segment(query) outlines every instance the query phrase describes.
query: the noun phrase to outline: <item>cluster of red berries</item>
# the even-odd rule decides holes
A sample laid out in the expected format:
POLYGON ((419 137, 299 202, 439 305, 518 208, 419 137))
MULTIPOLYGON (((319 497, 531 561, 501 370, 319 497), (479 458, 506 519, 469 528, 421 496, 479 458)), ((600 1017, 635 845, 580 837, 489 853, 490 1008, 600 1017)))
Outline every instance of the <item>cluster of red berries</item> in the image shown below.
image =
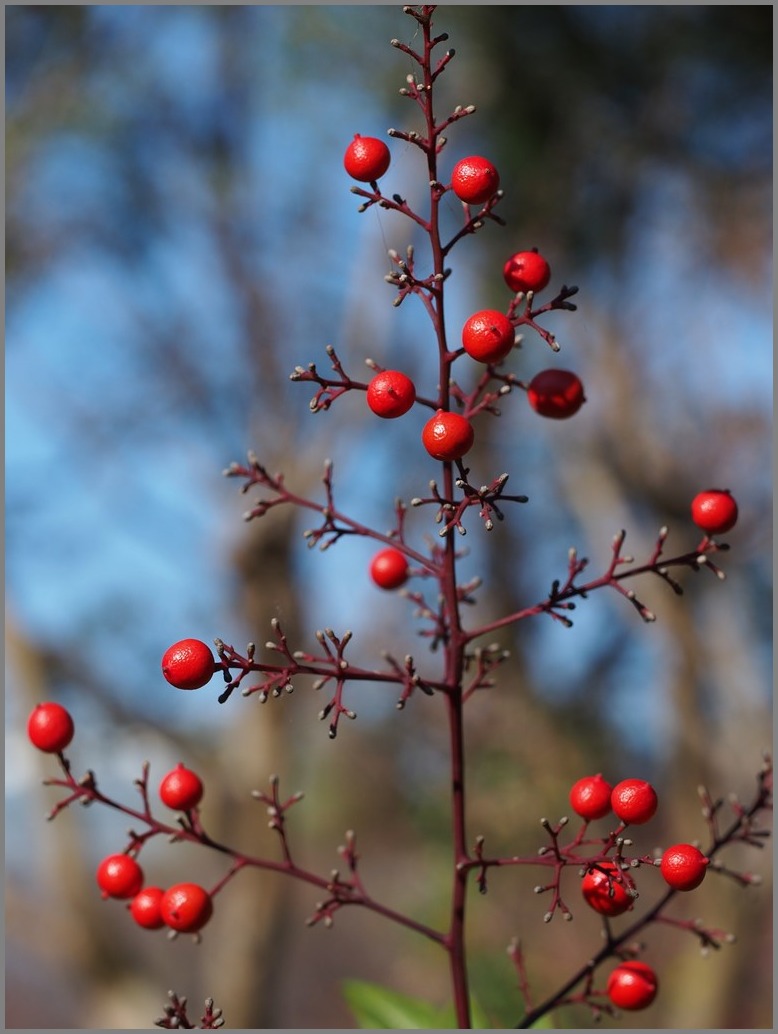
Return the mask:
MULTIPOLYGON (((574 811, 588 823, 614 813, 623 825, 642 825, 654 817, 658 806, 658 796, 653 786, 647 781, 636 778, 625 779, 612 787, 600 773, 577 780, 570 790, 569 801, 574 811)), ((592 865, 582 878, 581 892, 588 905, 597 912, 608 917, 618 916, 632 908, 635 892, 624 880, 621 873, 626 866, 610 860, 603 860, 592 865)), ((625 1009, 640 1009, 649 1005, 655 997, 658 985, 655 972, 646 963, 631 961, 620 964, 610 975, 606 993, 613 1004, 625 1009)), ((659 866, 661 875, 668 886, 677 891, 690 891, 702 884, 710 860, 694 845, 682 842, 664 850, 659 866)))
MULTIPOLYGON (((145 929, 158 929, 165 926, 178 932, 195 933, 207 923, 213 912, 212 897, 203 887, 189 882, 176 884, 165 890, 155 886, 144 886, 144 873, 136 858, 126 852, 104 857, 96 870, 96 880, 104 898, 129 900, 129 911, 136 923, 145 929)), ((28 737, 35 747, 46 753, 62 753, 72 740, 75 732, 74 721, 67 709, 55 702, 45 702, 36 706, 29 716, 27 727, 28 737)), ((185 640, 170 648, 163 663, 168 680, 182 688, 194 688, 192 684, 202 678, 207 667, 202 647, 207 651, 210 662, 209 678, 213 673, 213 658, 207 646, 196 640, 185 640), (197 659, 199 666, 192 667, 192 657, 197 659)), ((168 808, 188 813, 200 803, 204 790, 202 781, 196 773, 180 763, 164 776, 159 787, 159 798, 168 808)))
MULTIPOLYGON (((489 309, 476 312, 465 323, 462 329, 463 350, 472 358, 481 363, 500 363, 515 345, 515 326, 504 312, 489 309)), ((585 400, 582 382, 576 375, 568 371, 554 369, 539 372, 528 387, 528 398, 532 407, 541 415, 556 419, 568 418, 576 413, 585 400)), ((474 443, 474 430, 469 420, 460 414, 439 410, 425 424, 422 431, 422 444, 431 457, 444 462, 454 462, 463 458, 474 443)), ((367 403, 372 412, 385 419, 393 419, 408 413, 417 398, 414 382, 400 370, 384 370, 375 375, 367 387, 367 403)), ((482 156, 472 155, 459 160, 453 168, 450 188, 465 205, 485 204, 498 192, 500 180, 499 174, 492 162, 482 156)), ((374 184, 388 169, 392 158, 384 141, 356 134, 344 154, 344 168, 353 179, 374 184)), ((547 286, 551 276, 550 263, 534 249, 515 253, 505 263, 503 273, 506 284, 516 293, 533 294, 547 286)))
POLYGON ((144 886, 144 873, 136 859, 127 853, 110 855, 100 862, 96 874, 96 880, 104 898, 129 900, 128 909, 134 921, 143 929, 159 929, 165 927, 181 933, 196 933, 204 927, 213 914, 213 903, 211 895, 200 885, 189 882, 175 884, 166 890, 157 886, 144 886))

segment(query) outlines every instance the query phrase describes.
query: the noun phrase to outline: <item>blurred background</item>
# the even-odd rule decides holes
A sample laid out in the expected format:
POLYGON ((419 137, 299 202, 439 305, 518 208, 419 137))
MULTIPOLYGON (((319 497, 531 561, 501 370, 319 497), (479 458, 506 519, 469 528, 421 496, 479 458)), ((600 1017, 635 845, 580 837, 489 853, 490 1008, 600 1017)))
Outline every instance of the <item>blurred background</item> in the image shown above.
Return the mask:
MULTIPOLYGON (((319 873, 330 872, 346 829, 356 829, 367 885, 376 896, 433 924, 445 924, 448 888, 447 740, 440 701, 414 698, 402 714, 381 686, 355 687, 346 700, 360 715, 331 742, 316 716, 323 702, 302 680, 291 698, 216 702, 217 686, 183 695, 163 682, 158 663, 166 647, 181 637, 264 643, 277 616, 295 648, 312 649, 316 628, 353 629, 352 660, 381 668, 381 649, 415 654, 424 673, 437 673, 408 602, 369 584, 370 542, 346 539, 324 554, 304 548, 306 517, 281 511, 245 524, 246 499, 221 471, 251 448, 298 492, 320 497, 323 458, 333 457, 339 505, 382 531, 392 527, 394 498, 422 495, 437 466, 418 447, 423 411, 390 424, 374 419, 356 392, 311 416, 308 386, 288 383, 295 364, 325 367, 331 343, 354 378, 366 380, 366 355, 434 387, 433 334, 420 304, 392 308, 386 249, 425 245, 410 223, 374 208, 360 215, 341 158, 354 133, 384 137, 388 127, 419 128, 417 109, 397 93, 411 67, 389 39, 414 40, 416 24, 396 6, 20 6, 6 6, 6 540, 6 1027, 150 1028, 172 987, 194 1005, 213 995, 231 1028, 352 1027, 340 981, 361 978, 445 1004, 449 988, 442 954, 374 917, 346 909, 331 930, 305 927, 316 892, 261 873, 245 872, 223 893, 200 946, 137 929, 118 902, 102 902, 92 876, 101 856, 125 848, 127 821, 101 810, 73 808, 48 825, 55 762, 28 746, 25 717, 37 701, 56 698, 72 710, 78 730, 69 752, 76 772, 95 769, 101 788, 134 806, 142 762, 151 763, 151 787, 180 760, 197 769, 207 783, 202 818, 213 836, 255 854, 277 850, 252 791, 278 772, 282 792, 306 791, 290 818, 294 852, 319 873)), ((541 843, 539 817, 569 813, 568 786, 585 773, 652 778, 660 793, 659 816, 635 838, 637 851, 706 836, 696 786, 748 798, 771 733, 771 306, 772 8, 768 6, 443 6, 435 20, 458 54, 439 83, 438 113, 475 103, 478 113, 453 127, 440 166, 444 178, 460 156, 481 152, 501 169, 505 229, 491 224, 453 250, 447 318, 452 343, 471 311, 508 305, 501 264, 513 252, 538 245, 553 266, 553 285, 579 284, 578 310, 545 320, 563 344, 558 356, 530 332, 508 364, 524 380, 552 364, 576 370, 589 400, 572 422, 543 421, 519 392, 504 399, 502 418, 477 418, 474 483, 510 472, 509 489, 531 497, 488 536, 473 518, 461 572, 485 579, 469 625, 544 599, 575 545, 595 576, 606 568, 613 534, 626 528, 628 552, 647 560, 662 524, 669 525, 668 556, 694 548, 700 537, 688 519, 690 498, 704 487, 730 487, 741 505, 722 584, 706 571, 682 574, 684 596, 646 579, 633 586, 659 619, 647 626, 623 598, 601 591, 578 605, 572 630, 540 617, 495 636, 512 654, 493 688, 469 706, 470 835, 485 834, 488 853, 533 853, 541 843)), ((771 1027, 770 857, 731 851, 729 861, 764 875, 761 889, 713 878, 672 913, 736 933, 739 943, 703 958, 693 937, 666 928, 647 931, 645 959, 656 964, 664 990, 650 1012, 603 1025, 690 1028, 771 1027)), ((599 922, 579 904, 574 876, 565 884, 575 922, 542 924, 546 901, 531 893, 538 873, 516 868, 493 874, 488 895, 470 900, 473 992, 498 1026, 513 1026, 523 1010, 505 946, 520 937, 536 1001, 548 995, 598 944, 599 922)), ((225 863, 202 850, 151 842, 141 856, 151 882, 217 881, 225 863)), ((423 205, 421 153, 391 141, 393 164, 381 187, 423 205)), ((409 514, 409 537, 420 549, 437 531, 426 509, 409 514)), ((559 1027, 592 1024, 585 1008, 557 1013, 559 1027)), ((443 213, 453 231, 461 215, 451 200, 443 213)))

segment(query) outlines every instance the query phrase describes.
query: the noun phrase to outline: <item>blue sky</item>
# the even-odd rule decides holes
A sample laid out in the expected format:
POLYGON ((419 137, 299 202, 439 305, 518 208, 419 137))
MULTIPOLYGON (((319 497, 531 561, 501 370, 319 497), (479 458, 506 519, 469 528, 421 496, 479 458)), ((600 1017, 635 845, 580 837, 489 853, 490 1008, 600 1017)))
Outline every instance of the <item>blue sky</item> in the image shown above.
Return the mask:
MULTIPOLYGON (((71 243, 64 260, 48 267, 22 294, 8 291, 6 389, 9 599, 11 616, 34 637, 61 644, 110 611, 91 662, 106 678, 118 662, 150 712, 178 707, 178 700, 161 699, 154 658, 173 639, 190 634, 209 640, 237 626, 225 553, 240 538, 242 503, 220 470, 258 444, 251 439, 250 399, 230 400, 231 376, 220 371, 220 357, 234 355, 240 333, 200 216, 210 208, 207 183, 164 149, 164 135, 137 144, 138 162, 153 166, 171 206, 160 213, 158 232, 131 260, 89 237, 71 243), (190 344, 194 361, 211 371, 213 390, 231 410, 217 444, 174 413, 169 415, 147 349, 138 344, 138 311, 156 327, 175 326, 175 305, 185 304, 196 332, 190 344), (83 443, 112 425, 119 430, 111 453, 96 460, 83 443), (136 608, 145 615, 145 628, 123 633, 136 608)), ((298 275, 274 283, 275 301, 290 312, 289 367, 312 360, 325 364, 324 348, 347 329, 358 290, 369 290, 359 305, 362 325, 376 327, 363 348, 380 361, 405 339, 423 341, 427 329, 419 310, 392 310, 390 291, 381 279, 387 246, 403 247, 403 225, 377 210, 359 216, 340 162, 352 128, 381 135, 387 118, 380 99, 356 90, 350 70, 326 83, 298 77, 289 53, 289 25, 283 8, 267 7, 260 12, 255 90, 262 95, 262 119, 249 126, 245 146, 256 180, 245 185, 246 218, 249 251, 258 277, 293 267, 298 275), (314 231, 301 241, 293 228, 302 195, 315 189, 322 199, 313 209, 314 231), (312 311, 298 311, 298 284, 311 283, 312 311)), ((604 267, 570 270, 566 280, 581 283, 580 312, 553 320, 568 357, 585 373, 587 350, 598 338, 597 312, 627 296, 654 389, 667 384, 666 405, 676 408, 680 397, 693 413, 720 399, 732 410, 770 411, 772 341, 769 272, 748 291, 730 289, 724 270, 700 264, 686 220, 689 185, 660 167, 643 199, 621 283, 604 267)), ((109 103, 117 120, 142 98, 147 78, 196 135, 217 95, 220 71, 210 28, 196 8, 95 7, 94 29, 117 34, 124 67, 97 66, 89 72, 90 87, 109 103)), ((49 231, 67 233, 76 213, 108 223, 125 202, 118 152, 64 127, 42 142, 16 199, 49 231)), ((308 591, 312 630, 338 613, 338 626, 358 628, 380 603, 365 576, 368 542, 343 545, 339 559, 313 557, 300 545, 299 568, 308 591), (354 559, 341 577, 344 554, 354 559)), ((359 508, 381 526, 391 522, 391 502, 379 494, 380 473, 391 442, 410 448, 416 430, 363 426, 364 435, 348 444, 335 440, 344 503, 359 508), (359 472, 356 492, 348 494, 350 472, 359 472)), ((450 293, 449 326, 457 327, 478 304, 468 275, 479 271, 479 250, 462 247, 459 279, 450 293)), ((403 145, 394 147, 393 173, 402 190, 414 190, 416 154, 403 145)), ((558 629, 550 624, 539 633, 539 664, 567 662, 557 646, 558 629)), ((309 420, 307 386, 297 386, 291 423, 309 420)), ((311 447, 328 439, 337 407, 308 432, 311 447)), ((544 565, 554 553, 562 566, 570 541, 564 539, 537 552, 544 565)), ((403 603, 383 600, 390 623, 403 626, 403 603)), ((608 610, 579 618, 595 637, 608 610)), ((539 598, 547 591, 548 567, 537 563, 539 598)), ((542 342, 527 342, 532 361, 545 363, 542 342)), ((477 567, 478 543, 473 533, 466 542, 477 567)), ((398 56, 384 45, 380 53, 388 64, 398 56)), ((134 248, 133 227, 128 226, 127 248, 134 248)), ((420 464, 422 488, 431 474, 420 464)), ((213 720, 210 708, 198 720, 213 720)))

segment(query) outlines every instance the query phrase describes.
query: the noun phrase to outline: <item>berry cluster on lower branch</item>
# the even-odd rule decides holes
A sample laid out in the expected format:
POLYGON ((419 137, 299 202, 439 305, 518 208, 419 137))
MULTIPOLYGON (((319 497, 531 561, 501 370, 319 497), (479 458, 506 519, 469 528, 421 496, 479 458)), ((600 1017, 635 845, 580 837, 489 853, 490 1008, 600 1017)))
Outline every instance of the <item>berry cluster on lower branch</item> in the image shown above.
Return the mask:
MULTIPOLYGON (((693 844, 676 844, 654 856, 633 852, 633 838, 626 833, 651 821, 660 805, 655 789, 646 780, 630 777, 611 787, 600 773, 580 778, 570 789, 569 802, 582 824, 569 840, 562 838, 570 822, 540 819, 548 840, 531 856, 487 857, 484 838, 478 836, 473 851, 456 866, 465 878, 473 873, 480 893, 488 892, 487 873, 493 867, 537 867, 548 871, 551 879, 534 887, 535 894, 552 895, 543 921, 550 922, 557 912, 570 921, 574 913, 562 884, 574 872, 583 904, 603 916, 604 945, 555 995, 532 1007, 521 951, 517 943, 509 948, 529 1010, 517 1026, 526 1027, 550 1010, 566 1004, 586 1004, 595 1012, 643 1008, 653 1000, 659 981, 648 963, 634 958, 635 937, 653 923, 662 923, 693 934, 704 948, 718 948, 732 936, 696 921, 667 914, 669 903, 699 887, 709 873, 736 879, 744 888, 759 881, 750 873, 729 869, 719 857, 725 848, 738 842, 760 848, 768 834, 759 820, 772 805, 772 763, 765 757, 752 800, 746 804, 731 800, 731 818, 725 822, 722 801, 701 790, 702 813, 710 839, 705 850, 693 844), (654 903, 636 920, 621 930, 612 925, 614 918, 628 915, 638 898, 639 892, 658 895, 654 903), (595 977, 603 963, 617 959, 604 990, 596 986, 595 977), (599 835, 592 834, 592 823, 608 819, 609 830, 599 835)), ((142 801, 139 808, 103 795, 93 771, 76 780, 63 748, 51 751, 37 743, 42 716, 49 712, 61 720, 60 705, 42 704, 31 714, 30 739, 40 749, 56 754, 64 774, 45 783, 68 791, 49 813, 52 819, 75 801, 112 808, 143 824, 143 830, 130 829, 124 851, 104 857, 96 872, 96 884, 103 897, 125 902, 129 916, 140 928, 199 937, 214 913, 218 896, 238 874, 250 869, 280 872, 322 891, 307 924, 332 926, 336 913, 345 906, 363 907, 444 947, 447 935, 375 899, 362 881, 354 831, 348 831, 339 852, 346 873, 336 869, 322 877, 295 860, 287 825, 288 812, 304 798, 300 792, 282 799, 277 776, 271 777, 269 791, 254 790, 251 795, 265 807, 269 826, 277 835, 280 858, 257 857, 210 838, 200 815, 200 804, 206 789, 197 774, 179 763, 162 778, 157 793, 162 804, 178 812, 176 825, 158 818, 151 802, 148 764, 136 784, 142 801), (148 882, 139 858, 147 842, 161 835, 174 844, 184 842, 197 844, 230 860, 226 873, 210 890, 186 880, 165 889, 148 882)), ((186 1017, 185 1002, 172 995, 162 1026, 192 1026, 186 1017)), ((207 1010, 202 1022, 217 1026, 223 1022, 220 1011, 207 1010)), ((482 673, 490 664, 481 657, 482 673)))

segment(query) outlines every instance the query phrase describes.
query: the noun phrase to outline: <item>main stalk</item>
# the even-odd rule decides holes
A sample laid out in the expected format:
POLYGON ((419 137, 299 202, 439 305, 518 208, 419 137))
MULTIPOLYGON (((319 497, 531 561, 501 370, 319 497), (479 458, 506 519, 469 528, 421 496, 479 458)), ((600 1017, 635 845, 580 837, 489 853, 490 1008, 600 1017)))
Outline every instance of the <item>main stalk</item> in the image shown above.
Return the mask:
MULTIPOLYGON (((465 819, 465 761, 463 715, 463 679, 466 638, 462 630, 457 589, 457 572, 453 527, 446 536, 440 586, 445 608, 447 639, 445 646, 445 696, 450 742, 452 849, 452 881, 450 923, 444 942, 449 955, 452 988, 458 1028, 469 1029, 471 1022, 465 940, 465 921, 468 869, 463 863, 468 860, 465 819)), ((439 219, 440 199, 437 165, 440 130, 434 117, 432 52, 434 45, 431 18, 433 7, 423 8, 422 28, 424 41, 421 98, 425 117, 430 199, 429 235, 435 279, 430 290, 428 307, 437 337, 439 356, 438 406, 447 411, 450 407, 449 379, 452 354, 448 349, 445 322, 445 254, 441 240, 439 219)), ((445 462, 442 467, 445 498, 453 499, 455 475, 452 462, 445 462)))

